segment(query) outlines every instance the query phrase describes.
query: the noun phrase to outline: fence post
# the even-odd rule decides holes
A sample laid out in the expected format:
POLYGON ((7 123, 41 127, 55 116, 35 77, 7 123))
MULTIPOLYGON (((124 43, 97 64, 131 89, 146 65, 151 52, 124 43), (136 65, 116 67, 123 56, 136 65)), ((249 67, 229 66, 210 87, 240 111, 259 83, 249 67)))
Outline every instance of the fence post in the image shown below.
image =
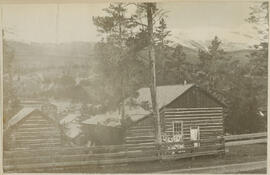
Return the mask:
POLYGON ((160 143, 157 143, 157 147, 158 159, 160 162, 162 160, 162 156, 161 145, 160 143))
POLYGON ((220 139, 221 145, 221 149, 220 156, 222 159, 225 155, 225 138, 223 135, 220 139))

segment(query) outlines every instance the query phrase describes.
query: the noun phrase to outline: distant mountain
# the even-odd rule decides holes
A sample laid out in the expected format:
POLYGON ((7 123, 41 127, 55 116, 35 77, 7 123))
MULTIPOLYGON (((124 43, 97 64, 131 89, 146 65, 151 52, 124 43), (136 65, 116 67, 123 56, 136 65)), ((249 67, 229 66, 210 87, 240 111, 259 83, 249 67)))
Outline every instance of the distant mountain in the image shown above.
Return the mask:
MULTIPOLYGON (((178 41, 177 39, 176 43, 180 43, 182 45, 190 48, 195 49, 207 50, 208 46, 211 44, 211 40, 203 40, 205 41, 197 40, 190 40, 180 39, 178 36, 178 41)), ((221 46, 225 52, 231 52, 241 50, 246 50, 253 49, 248 44, 239 42, 233 42, 225 40, 222 40, 222 42, 221 46)))
MULTIPOLYGON (((28 67, 34 66, 37 67, 55 66, 54 67, 66 65, 70 63, 83 64, 87 61, 91 63, 91 60, 93 60, 94 48, 95 43, 85 42, 76 42, 56 44, 52 43, 26 43, 14 41, 8 41, 7 43, 9 47, 10 47, 14 50, 15 60, 16 63, 28 67)), ((186 45, 183 45, 183 49, 187 57, 186 59, 192 63, 198 63, 198 48, 202 49, 206 47, 202 46, 208 42, 204 44, 194 41, 190 41, 191 47, 187 47, 186 45)), ((242 63, 246 63, 249 59, 248 55, 253 51, 250 49, 243 49, 239 50, 227 51, 226 54, 228 56, 233 60, 238 60, 242 63)))
POLYGON ((44 66, 48 66, 52 65, 57 66, 64 65, 71 62, 79 63, 88 60, 92 58, 93 56, 94 43, 84 42, 60 43, 62 44, 46 43, 26 43, 14 41, 7 41, 7 45, 14 50, 15 62, 19 64, 22 62, 26 65, 44 66))
POLYGON ((251 50, 247 49, 242 49, 244 50, 239 50, 228 52, 225 53, 227 57, 231 57, 231 60, 239 60, 241 64, 245 64, 249 62, 247 61, 249 61, 251 57, 250 56, 253 51, 254 53, 254 50, 250 49, 251 50))

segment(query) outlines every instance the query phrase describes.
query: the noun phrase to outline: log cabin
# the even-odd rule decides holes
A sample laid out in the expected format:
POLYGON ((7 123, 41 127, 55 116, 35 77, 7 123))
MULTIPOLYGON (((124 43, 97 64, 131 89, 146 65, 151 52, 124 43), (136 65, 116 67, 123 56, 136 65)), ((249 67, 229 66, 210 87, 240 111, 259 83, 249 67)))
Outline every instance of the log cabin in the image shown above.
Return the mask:
POLYGON ((7 124, 7 128, 4 132, 5 141, 4 142, 4 149, 12 149, 12 150, 28 148, 35 148, 48 147, 61 146, 63 142, 63 134, 62 130, 54 120, 43 113, 38 109, 30 107, 26 107, 21 109, 18 113, 9 120, 7 124))
MULTIPOLYGON (((201 147, 209 145, 215 145, 217 142, 200 143, 196 142, 188 144, 191 141, 197 141, 205 139, 209 139, 222 138, 224 134, 224 122, 223 118, 226 105, 204 90, 196 85, 192 84, 184 84, 180 85, 162 86, 157 87, 157 101, 160 113, 161 123, 161 131, 162 143, 173 142, 187 142, 187 145, 179 145, 185 147, 192 145, 194 147, 201 147)), ((151 109, 151 96, 149 88, 142 88, 137 91, 137 97, 128 99, 126 102, 134 104, 125 110, 128 111, 133 111, 130 117, 136 120, 126 130, 124 139, 126 144, 136 144, 153 143, 156 141, 155 130, 156 123, 154 118, 149 109, 151 109)))

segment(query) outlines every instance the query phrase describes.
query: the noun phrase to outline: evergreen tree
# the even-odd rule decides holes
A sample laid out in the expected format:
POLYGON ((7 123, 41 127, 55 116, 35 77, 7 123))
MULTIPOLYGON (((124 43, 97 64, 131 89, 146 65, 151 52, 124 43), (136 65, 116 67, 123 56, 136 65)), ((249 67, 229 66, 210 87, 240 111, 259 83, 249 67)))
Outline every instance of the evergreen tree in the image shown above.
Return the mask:
POLYGON ((204 88, 209 90, 212 91, 217 91, 221 85, 218 85, 220 81, 224 80, 224 74, 226 71, 226 65, 228 60, 225 56, 225 52, 224 51, 221 47, 221 42, 217 36, 215 36, 211 43, 208 47, 208 51, 199 50, 199 58, 200 62, 198 65, 197 79, 197 83, 204 87, 204 88))

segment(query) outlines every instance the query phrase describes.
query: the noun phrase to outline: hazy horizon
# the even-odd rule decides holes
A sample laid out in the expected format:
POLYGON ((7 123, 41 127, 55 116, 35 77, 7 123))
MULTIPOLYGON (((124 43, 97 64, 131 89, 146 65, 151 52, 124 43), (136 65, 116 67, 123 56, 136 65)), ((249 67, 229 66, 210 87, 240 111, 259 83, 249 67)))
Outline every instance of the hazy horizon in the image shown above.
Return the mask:
MULTIPOLYGON (((101 38, 92 21, 92 16, 101 16, 106 13, 101 9, 108 7, 108 3, 91 3, 87 4, 25 4, 15 5, 17 4, 2 5, 2 11, 3 27, 5 31, 5 39, 30 43, 59 43, 82 42, 98 42, 101 38)), ((170 39, 185 46, 190 46, 190 41, 194 41, 204 45, 216 35, 226 44, 239 44, 233 47, 246 48, 259 43, 260 39, 259 35, 255 29, 253 24, 250 24, 244 20, 249 17, 250 7, 257 3, 251 2, 182 2, 164 2, 157 5, 167 11, 167 25, 172 34, 170 39)))

